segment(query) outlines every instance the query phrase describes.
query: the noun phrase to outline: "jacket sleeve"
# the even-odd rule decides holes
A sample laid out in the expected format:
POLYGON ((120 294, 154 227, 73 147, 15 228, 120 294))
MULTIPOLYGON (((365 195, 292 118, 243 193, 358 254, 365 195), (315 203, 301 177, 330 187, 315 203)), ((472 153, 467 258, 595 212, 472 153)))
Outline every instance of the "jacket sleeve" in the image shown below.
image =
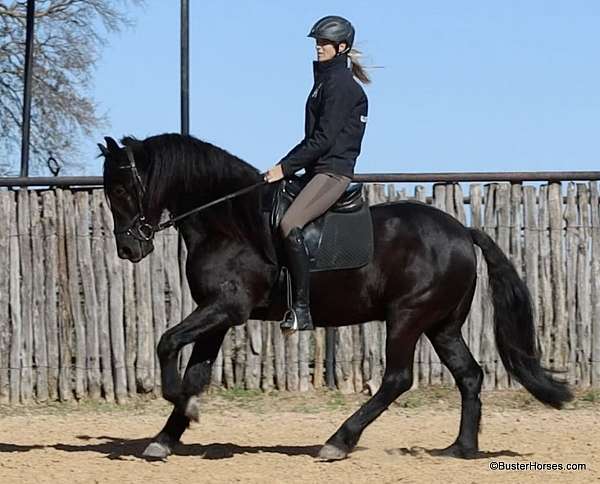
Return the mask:
POLYGON ((322 107, 314 131, 310 136, 305 138, 284 157, 280 162, 283 170, 284 176, 288 176, 301 169, 309 166, 330 150, 334 143, 335 139, 346 123, 354 105, 352 91, 344 86, 330 84, 323 84, 323 98, 322 107))

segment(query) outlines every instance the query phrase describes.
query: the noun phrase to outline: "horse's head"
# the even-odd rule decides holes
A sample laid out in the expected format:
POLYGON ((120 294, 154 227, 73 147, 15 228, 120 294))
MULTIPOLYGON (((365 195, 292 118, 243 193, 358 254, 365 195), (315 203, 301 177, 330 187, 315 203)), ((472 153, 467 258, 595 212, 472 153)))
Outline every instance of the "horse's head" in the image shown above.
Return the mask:
POLYGON ((109 137, 105 137, 106 145, 98 144, 104 159, 104 185, 105 193, 109 202, 114 222, 114 230, 119 257, 137 263, 153 250, 152 240, 154 233, 145 216, 146 194, 146 178, 145 167, 136 162, 134 155, 135 141, 127 142, 125 147, 119 147, 116 141, 109 137))

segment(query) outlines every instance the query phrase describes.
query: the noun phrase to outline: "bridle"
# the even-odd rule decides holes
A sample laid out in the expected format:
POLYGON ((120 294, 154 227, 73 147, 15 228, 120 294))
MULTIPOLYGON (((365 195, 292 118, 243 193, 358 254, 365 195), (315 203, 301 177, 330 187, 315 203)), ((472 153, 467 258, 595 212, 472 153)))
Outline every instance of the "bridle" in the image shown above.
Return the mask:
POLYGON ((119 169, 130 170, 132 175, 135 191, 136 201, 138 208, 138 212, 124 229, 118 230, 114 230, 114 235, 127 235, 141 241, 149 241, 153 239, 156 230, 151 224, 147 223, 144 211, 143 202, 146 192, 146 188, 137 167, 131 148, 126 145, 125 149, 127 156, 128 164, 119 166, 119 169))
POLYGON ((138 208, 138 213, 124 229, 114 231, 114 235, 127 235, 143 242, 151 241, 156 233, 166 229, 172 226, 177 222, 193 214, 225 201, 239 196, 249 192, 267 183, 264 179, 254 184, 212 201, 188 211, 175 217, 171 217, 165 221, 156 225, 152 225, 147 221, 144 210, 143 201, 147 191, 141 176, 136 165, 132 149, 127 145, 125 149, 127 156, 128 164, 119 166, 119 169, 123 169, 130 170, 135 188, 136 200, 138 208))

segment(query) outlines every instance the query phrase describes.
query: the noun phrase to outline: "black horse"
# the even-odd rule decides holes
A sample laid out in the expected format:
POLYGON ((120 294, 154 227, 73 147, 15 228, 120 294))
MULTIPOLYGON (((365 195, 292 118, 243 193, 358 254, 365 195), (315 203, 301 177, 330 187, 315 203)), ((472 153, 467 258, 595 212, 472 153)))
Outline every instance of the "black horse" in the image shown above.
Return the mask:
MULTIPOLYGON (((311 275, 311 311, 318 326, 343 326, 375 320, 387 321, 386 368, 380 389, 330 437, 319 453, 326 460, 343 459, 356 445, 363 431, 401 394, 412 387, 414 347, 420 335, 426 333, 441 360, 453 374, 462 397, 462 411, 458 438, 444 452, 455 457, 473 457, 477 451, 481 408, 480 395, 483 373, 461 336, 461 328, 469 311, 476 283, 476 243, 482 250, 488 266, 495 315, 494 326, 497 346, 506 370, 540 401, 558 409, 573 396, 565 383, 556 380, 539 364, 529 292, 512 265, 492 239, 482 231, 467 228, 445 212, 418 202, 395 202, 371 207, 376 252, 371 263, 361 269, 319 272, 311 275)), ((157 348, 161 368, 163 396, 175 406, 166 424, 144 453, 149 457, 164 458, 170 454, 191 420, 199 419, 199 395, 210 381, 211 367, 228 329, 250 319, 279 320, 286 308, 270 299, 279 271, 268 224, 261 211, 261 192, 273 188, 264 186, 176 222, 188 250, 186 274, 197 309, 163 334, 157 348), (178 374, 178 351, 191 342, 195 345, 183 378, 178 374)), ((261 175, 255 168, 224 150, 189 136, 165 134, 143 139, 123 138, 123 149, 112 138, 105 138, 107 146, 99 145, 104 156, 104 186, 112 211, 119 257, 137 262, 153 251, 152 235, 164 210, 174 216, 261 181, 261 175)))

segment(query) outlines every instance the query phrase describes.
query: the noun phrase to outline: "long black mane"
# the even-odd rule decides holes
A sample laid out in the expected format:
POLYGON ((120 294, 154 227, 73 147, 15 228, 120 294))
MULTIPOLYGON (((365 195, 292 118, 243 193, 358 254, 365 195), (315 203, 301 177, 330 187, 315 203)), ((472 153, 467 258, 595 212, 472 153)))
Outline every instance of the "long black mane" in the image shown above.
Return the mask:
MULTIPOLYGON (((132 148, 136 162, 140 167, 147 184, 146 206, 148 219, 157 220, 166 208, 173 216, 258 182, 262 180, 259 171, 251 165, 223 149, 189 135, 167 133, 138 140, 132 137, 127 137, 120 140, 123 144, 132 148)), ((238 197, 210 208, 192 217, 199 219, 213 232, 218 232, 225 236, 240 239, 244 239, 253 244, 260 253, 269 254, 269 246, 271 242, 262 212, 261 199, 261 190, 257 189, 238 197)))

